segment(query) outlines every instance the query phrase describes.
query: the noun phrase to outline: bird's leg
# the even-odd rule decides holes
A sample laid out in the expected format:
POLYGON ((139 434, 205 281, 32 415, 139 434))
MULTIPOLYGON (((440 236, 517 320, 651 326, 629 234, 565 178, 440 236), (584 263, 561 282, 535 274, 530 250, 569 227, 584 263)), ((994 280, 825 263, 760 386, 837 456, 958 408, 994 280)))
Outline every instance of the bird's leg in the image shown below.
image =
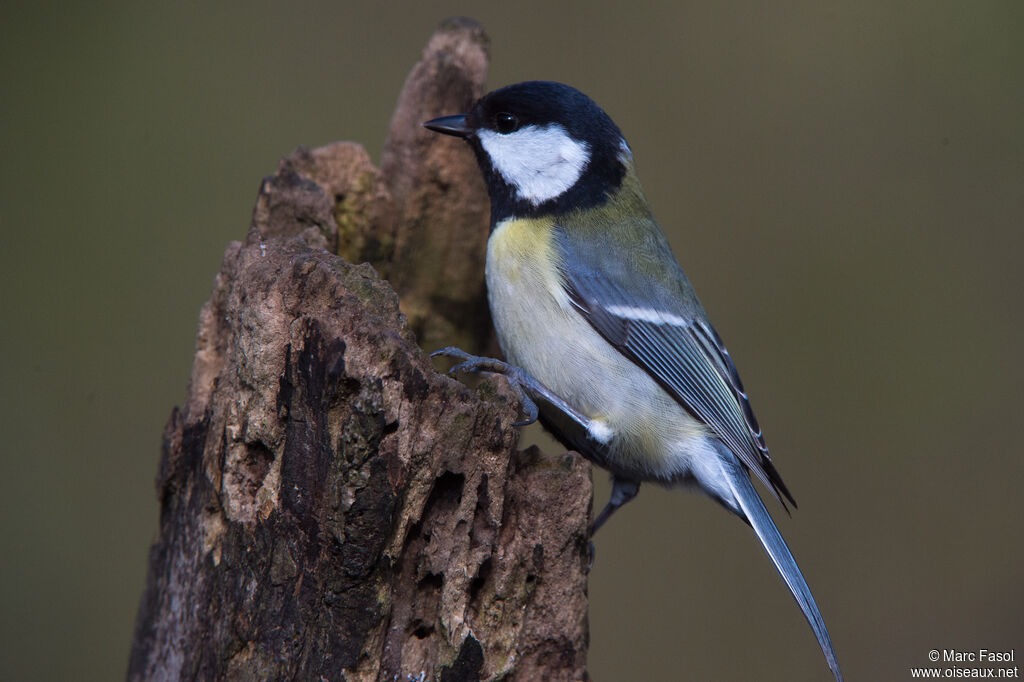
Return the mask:
MULTIPOLYGON (((446 347, 431 353, 431 357, 447 357, 460 361, 449 369, 447 373, 468 372, 482 372, 504 375, 521 401, 522 410, 528 418, 514 423, 518 427, 532 423, 540 417, 537 402, 545 403, 565 416, 569 420, 560 424, 564 433, 567 427, 580 430, 575 441, 585 445, 592 458, 603 449, 604 443, 594 440, 595 421, 580 413, 523 369, 497 359, 475 356, 455 347, 446 347)), ((616 510, 634 498, 639 490, 639 482, 619 477, 613 475, 613 485, 609 501, 589 528, 590 538, 605 523, 616 510)), ((596 553, 592 540, 589 544, 591 558, 588 571, 596 553)))
POLYGON ((612 489, 609 501, 595 519, 589 530, 590 541, 589 546, 590 558, 587 569, 588 573, 592 567, 596 556, 596 549, 592 539, 597 530, 607 521, 616 510, 633 499, 638 494, 639 482, 612 476, 612 489))
POLYGON ((610 517, 616 510, 633 499, 638 494, 639 486, 639 482, 623 478, 613 475, 612 484, 612 489, 609 501, 595 519, 590 530, 590 535, 593 536, 597 531, 610 517))
POLYGON ((447 347, 430 353, 431 357, 448 357, 461 361, 449 369, 447 373, 466 372, 480 372, 500 374, 506 377, 511 387, 520 399, 522 410, 526 414, 526 419, 514 422, 514 426, 524 426, 535 422, 539 416, 538 401, 548 404, 563 413, 583 429, 588 429, 592 421, 574 409, 535 378, 523 369, 497 359, 475 356, 455 347, 447 347))
MULTIPOLYGON (((589 442, 593 444, 594 421, 578 412, 523 369, 497 359, 475 356, 455 347, 446 347, 431 353, 431 357, 449 357, 460 361, 447 372, 480 372, 500 374, 506 377, 510 385, 520 399, 526 419, 515 423, 518 427, 532 423, 539 417, 538 401, 549 404, 567 417, 586 434, 589 442)), ((613 475, 613 485, 609 501, 596 518, 590 529, 591 537, 605 523, 616 510, 634 498, 639 491, 639 482, 613 475)))

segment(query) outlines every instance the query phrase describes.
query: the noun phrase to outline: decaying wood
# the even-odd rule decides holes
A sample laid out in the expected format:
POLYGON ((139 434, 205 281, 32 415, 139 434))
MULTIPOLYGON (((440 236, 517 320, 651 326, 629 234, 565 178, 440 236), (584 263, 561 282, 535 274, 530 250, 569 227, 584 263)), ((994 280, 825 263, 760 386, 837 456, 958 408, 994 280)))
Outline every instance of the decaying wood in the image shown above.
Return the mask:
POLYGON ((429 349, 453 344, 473 352, 488 350, 491 324, 483 283, 489 206, 486 189, 470 149, 463 141, 424 130, 420 123, 438 116, 465 112, 485 91, 488 40, 479 24, 464 19, 448 21, 430 40, 420 62, 411 70, 394 111, 382 157, 382 166, 399 216, 392 273, 389 277, 402 299, 403 309, 422 344, 429 349))
POLYGON ((161 507, 160 536, 152 549, 146 589, 140 604, 128 679, 520 680, 585 678, 587 526, 591 494, 589 465, 576 455, 544 456, 535 449, 517 451, 517 404, 503 378, 486 378, 473 390, 437 372, 417 342, 427 338, 479 348, 487 344, 489 321, 474 311, 483 304, 482 256, 486 233, 486 199, 467 151, 418 129, 424 118, 463 109, 482 89, 486 67, 485 40, 478 26, 461 20, 442 25, 404 86, 380 171, 359 146, 347 142, 295 153, 261 187, 248 237, 228 247, 210 299, 200 315, 195 359, 186 402, 167 422, 157 484, 161 507), (401 300, 378 270, 405 287, 401 300), (452 271, 417 256, 463 266, 452 271))

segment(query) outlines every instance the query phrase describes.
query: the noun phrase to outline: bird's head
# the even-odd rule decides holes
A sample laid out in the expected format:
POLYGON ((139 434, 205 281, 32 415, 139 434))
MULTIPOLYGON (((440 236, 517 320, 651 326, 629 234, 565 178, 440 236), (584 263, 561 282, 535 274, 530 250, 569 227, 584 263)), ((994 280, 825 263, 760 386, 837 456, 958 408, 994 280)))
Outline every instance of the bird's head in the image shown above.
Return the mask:
POLYGON ((601 108, 582 92, 561 83, 531 80, 496 90, 479 99, 468 113, 436 118, 423 124, 427 129, 465 139, 474 150, 488 187, 492 205, 492 224, 505 218, 558 214, 602 204, 619 188, 631 159, 631 152, 617 126, 601 108))

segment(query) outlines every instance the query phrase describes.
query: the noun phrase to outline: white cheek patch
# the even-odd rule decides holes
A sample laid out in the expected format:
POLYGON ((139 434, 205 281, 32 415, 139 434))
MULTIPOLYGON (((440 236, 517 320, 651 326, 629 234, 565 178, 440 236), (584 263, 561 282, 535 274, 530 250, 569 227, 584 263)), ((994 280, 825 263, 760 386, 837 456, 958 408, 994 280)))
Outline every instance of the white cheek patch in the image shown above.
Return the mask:
POLYGON ((589 146, 584 142, 574 139, 560 124, 551 124, 543 126, 530 125, 508 134, 502 134, 486 129, 480 129, 477 134, 483 148, 490 158, 492 164, 509 185, 513 187, 520 198, 536 205, 558 196, 573 186, 582 174, 590 158, 589 146))

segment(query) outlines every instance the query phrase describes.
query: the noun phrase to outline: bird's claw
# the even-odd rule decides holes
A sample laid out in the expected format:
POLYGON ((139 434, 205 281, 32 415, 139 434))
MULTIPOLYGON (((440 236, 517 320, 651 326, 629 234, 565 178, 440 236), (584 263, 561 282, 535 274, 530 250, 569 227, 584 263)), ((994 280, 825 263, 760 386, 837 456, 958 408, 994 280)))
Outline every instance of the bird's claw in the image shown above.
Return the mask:
POLYGON ((515 392, 520 401, 521 408, 527 419, 513 422, 513 426, 524 426, 535 422, 539 417, 539 409, 535 402, 527 393, 528 388, 543 388, 535 379, 520 368, 499 360, 472 355, 456 347, 449 346, 430 353, 430 357, 448 357, 461 361, 447 370, 448 375, 460 372, 473 373, 491 373, 505 376, 510 386, 515 392))
POLYGON ((449 346, 434 351, 429 354, 431 358, 438 357, 451 357, 459 359, 466 359, 474 357, 468 353, 454 346, 449 346))
POLYGON ((537 421, 539 417, 539 409, 535 402, 526 393, 522 386, 516 381, 506 375, 509 381, 510 385, 517 394, 520 399, 520 406, 525 415, 525 419, 513 422, 513 426, 525 426, 533 423, 537 421))

